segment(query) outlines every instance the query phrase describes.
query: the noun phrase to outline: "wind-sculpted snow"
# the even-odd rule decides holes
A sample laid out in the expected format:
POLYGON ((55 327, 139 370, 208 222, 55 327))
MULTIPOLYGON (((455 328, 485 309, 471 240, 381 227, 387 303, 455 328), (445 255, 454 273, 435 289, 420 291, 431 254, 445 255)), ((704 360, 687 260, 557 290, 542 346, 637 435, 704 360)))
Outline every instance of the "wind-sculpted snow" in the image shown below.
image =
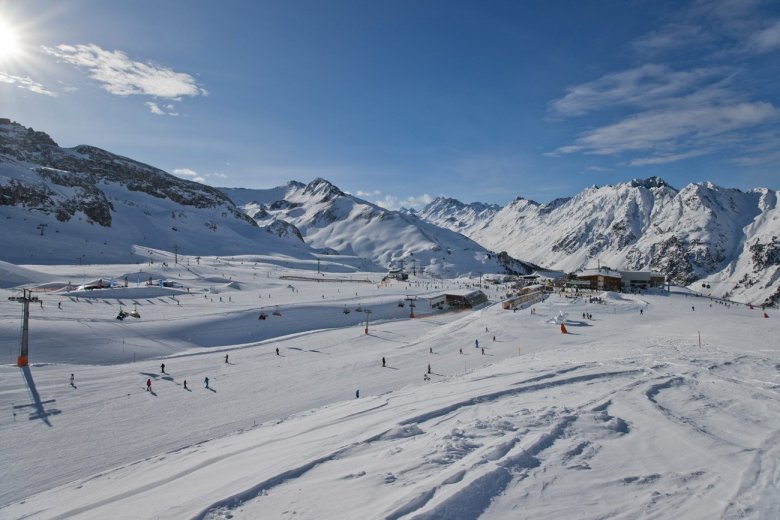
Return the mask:
MULTIPOLYGON (((383 309, 373 303, 411 289, 407 284, 316 283, 316 272, 201 259, 204 272, 192 288, 239 281, 241 289, 176 296, 183 302, 146 304, 136 326, 151 316, 144 348, 157 359, 96 365, 101 346, 81 341, 90 332, 68 325, 69 308, 58 309, 50 293, 31 323, 31 366, 25 373, 9 364, 0 367, 0 409, 11 412, 0 423, 2 438, 25 440, 21 451, 17 443, 1 444, 0 518, 355 518, 388 519, 625 518, 776 518, 780 505, 777 472, 780 420, 780 354, 776 347, 776 317, 681 294, 602 297, 603 305, 555 295, 529 309, 509 313, 497 305, 409 320, 399 316, 368 325, 352 323, 243 343, 245 326, 234 317, 255 312, 259 299, 279 302, 281 313, 253 326, 277 328, 300 307, 316 328, 344 306, 383 309), (216 328, 224 343, 167 356, 179 316, 193 312, 197 301, 229 296, 232 301, 202 303, 202 316, 214 314, 195 336, 216 328), (35 346, 56 336, 73 359, 68 365, 49 364, 35 346), (587 311, 593 317, 567 335, 549 321, 561 312, 577 316, 587 311), (299 277, 294 281, 278 279, 281 272, 299 277), (152 393, 143 389, 146 379, 152 380, 152 393)), ((109 296, 66 301, 63 307, 110 309, 109 296)), ((18 323, 19 305, 1 298, 0 313, 5 328, 18 323)), ((57 269, 29 268, 22 275, 56 274, 57 269)), ((123 328, 130 344, 139 341, 131 328, 123 328)), ((181 343, 193 320, 180 325, 181 343)))

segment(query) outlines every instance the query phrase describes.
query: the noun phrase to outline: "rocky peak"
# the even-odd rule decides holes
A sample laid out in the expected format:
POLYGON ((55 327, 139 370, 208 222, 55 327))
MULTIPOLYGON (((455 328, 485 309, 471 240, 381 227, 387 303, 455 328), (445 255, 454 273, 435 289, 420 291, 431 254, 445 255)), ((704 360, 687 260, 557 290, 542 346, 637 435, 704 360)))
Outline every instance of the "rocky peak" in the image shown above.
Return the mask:
POLYGON ((632 187, 643 187, 648 189, 666 187, 670 188, 674 190, 674 188, 661 178, 657 176, 653 176, 643 179, 634 179, 630 181, 629 185, 632 187))
POLYGON ((27 160, 28 156, 49 152, 50 149, 58 147, 57 143, 45 132, 37 131, 23 126, 6 118, 0 119, 0 153, 6 154, 19 160, 27 160))
POLYGON ((424 207, 423 212, 434 211, 447 208, 451 208, 460 209, 466 206, 465 204, 456 199, 448 197, 439 196, 435 198, 435 199, 424 207))
POLYGON ((321 197, 324 202, 340 196, 345 196, 345 194, 338 188, 327 180, 320 178, 316 178, 307 185, 304 190, 304 194, 321 197))

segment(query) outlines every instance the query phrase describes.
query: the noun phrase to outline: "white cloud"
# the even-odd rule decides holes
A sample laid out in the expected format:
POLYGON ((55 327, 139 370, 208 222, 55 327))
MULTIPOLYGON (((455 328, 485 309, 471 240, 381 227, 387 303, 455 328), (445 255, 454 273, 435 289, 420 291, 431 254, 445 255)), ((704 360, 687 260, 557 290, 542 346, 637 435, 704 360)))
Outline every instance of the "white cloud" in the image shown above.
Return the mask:
POLYGON ((555 152, 562 154, 579 152, 601 155, 611 155, 629 151, 658 150, 668 153, 678 153, 680 158, 688 158, 678 151, 681 147, 701 149, 708 138, 720 136, 728 132, 757 125, 777 116, 778 110, 769 102, 744 102, 722 106, 707 106, 677 107, 640 113, 626 118, 621 121, 586 132, 577 139, 573 145, 561 147, 555 152))
POLYGON ((647 53, 656 53, 681 49, 695 45, 699 47, 715 40, 715 35, 695 23, 685 22, 681 23, 673 23, 665 26, 658 30, 639 37, 633 44, 635 48, 639 51, 647 53))
POLYGON ((94 44, 60 45, 54 47, 42 46, 45 52, 75 66, 88 69, 90 77, 101 83, 105 90, 118 96, 145 95, 168 99, 178 99, 184 96, 191 96, 207 95, 207 91, 198 85, 194 77, 189 74, 175 71, 167 67, 148 62, 133 61, 126 53, 118 50, 108 51, 94 44))
POLYGON ((189 168, 175 168, 172 172, 175 176, 201 183, 208 184, 215 179, 226 179, 230 176, 220 172, 216 172, 204 174, 201 174, 194 170, 189 168))
POLYGON ((686 152, 673 154, 659 155, 631 160, 628 164, 630 166, 639 166, 665 164, 702 156, 711 153, 711 150, 704 149, 702 150, 691 150, 686 152))
POLYGON ((382 192, 379 190, 375 190, 366 192, 361 190, 358 190, 355 194, 356 196, 361 197, 366 197, 373 198, 379 196, 382 192))
POLYGON ((771 25, 753 34, 749 39, 748 47, 758 53, 765 53, 780 48, 780 18, 771 25))
POLYGON ((585 170, 591 172, 597 172, 599 173, 612 171, 612 169, 598 166, 590 166, 585 169, 585 170))
POLYGON ((738 70, 733 67, 715 67, 699 68, 688 71, 674 71, 664 65, 648 64, 640 67, 605 75, 595 80, 570 88, 565 96, 550 103, 550 110, 561 116, 579 116, 600 110, 609 114, 612 108, 618 106, 635 110, 627 116, 623 112, 617 121, 589 128, 578 135, 572 144, 562 146, 544 155, 555 156, 576 153, 603 155, 617 155, 627 153, 641 153, 649 156, 631 158, 627 165, 634 166, 665 164, 708 154, 715 149, 742 146, 747 142, 747 134, 759 126, 777 117, 779 112, 772 103, 752 100, 734 88, 738 70))
POLYGON ((701 87, 702 83, 715 77, 725 75, 725 68, 701 68, 688 71, 672 71, 666 65, 647 64, 636 68, 605 75, 598 79, 569 88, 566 95, 550 103, 550 110, 556 114, 567 117, 583 115, 593 111, 617 105, 649 106, 687 93, 696 88, 701 87))
POLYGON ((151 113, 156 115, 160 115, 179 116, 178 112, 173 111, 174 108, 173 105, 166 105, 161 108, 157 103, 153 102, 145 102, 144 104, 148 107, 151 113))
POLYGON ((402 208, 408 208, 419 209, 433 201, 433 197, 426 193, 419 196, 409 196, 405 198, 399 198, 392 195, 386 195, 383 197, 373 201, 375 204, 386 209, 393 210, 398 210, 402 208))
POLYGON ((150 109, 150 112, 156 115, 165 115, 165 112, 161 109, 159 107, 156 103, 152 102, 147 102, 143 103, 150 109))
POLYGON ((0 72, 0 82, 15 85, 20 88, 39 94, 53 97, 57 97, 56 93, 45 88, 42 84, 37 82, 26 76, 20 76, 12 75, 0 72))
POLYGON ((177 168, 172 171, 173 174, 179 177, 201 183, 205 183, 205 178, 192 169, 186 168, 177 168))

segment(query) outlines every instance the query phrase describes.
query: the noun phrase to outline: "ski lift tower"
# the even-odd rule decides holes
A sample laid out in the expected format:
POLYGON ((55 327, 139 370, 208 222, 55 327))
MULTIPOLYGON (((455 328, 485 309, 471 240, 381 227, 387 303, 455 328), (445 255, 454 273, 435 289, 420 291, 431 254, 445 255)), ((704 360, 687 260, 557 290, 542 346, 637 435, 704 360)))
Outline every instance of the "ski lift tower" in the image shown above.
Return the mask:
POLYGON ((366 324, 364 333, 367 334, 368 334, 368 329, 369 319, 372 312, 374 312, 369 309, 365 309, 364 311, 366 318, 366 324))
POLYGON ((409 301, 410 313, 409 319, 413 319, 415 317, 414 314, 415 303, 414 302, 418 299, 415 297, 406 297, 405 300, 409 301))
POLYGON ((32 296, 32 290, 23 289, 23 297, 9 297, 8 301, 16 301, 23 304, 23 310, 22 333, 20 350, 20 354, 17 361, 17 366, 20 367, 28 366, 28 338, 29 306, 30 302, 37 302, 39 301, 38 297, 32 296))

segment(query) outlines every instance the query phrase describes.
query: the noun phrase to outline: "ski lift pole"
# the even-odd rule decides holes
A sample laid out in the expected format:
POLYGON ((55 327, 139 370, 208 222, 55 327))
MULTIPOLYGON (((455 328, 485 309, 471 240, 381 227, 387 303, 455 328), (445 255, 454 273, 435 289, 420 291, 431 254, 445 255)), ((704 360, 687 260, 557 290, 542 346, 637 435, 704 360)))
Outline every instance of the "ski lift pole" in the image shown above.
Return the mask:
POLYGON ((364 333, 367 334, 368 334, 368 327, 370 315, 373 312, 369 309, 366 309, 364 312, 366 316, 366 324, 364 333))
POLYGON ((31 290, 23 289, 23 297, 9 297, 8 301, 16 301, 23 304, 22 332, 20 350, 20 354, 17 360, 17 366, 20 367, 28 366, 28 361, 29 311, 29 303, 40 301, 37 297, 32 296, 31 290))
POLYGON ((409 301, 410 313, 409 319, 414 319, 414 307, 416 306, 414 302, 416 301, 416 297, 406 297, 405 300, 409 301))

